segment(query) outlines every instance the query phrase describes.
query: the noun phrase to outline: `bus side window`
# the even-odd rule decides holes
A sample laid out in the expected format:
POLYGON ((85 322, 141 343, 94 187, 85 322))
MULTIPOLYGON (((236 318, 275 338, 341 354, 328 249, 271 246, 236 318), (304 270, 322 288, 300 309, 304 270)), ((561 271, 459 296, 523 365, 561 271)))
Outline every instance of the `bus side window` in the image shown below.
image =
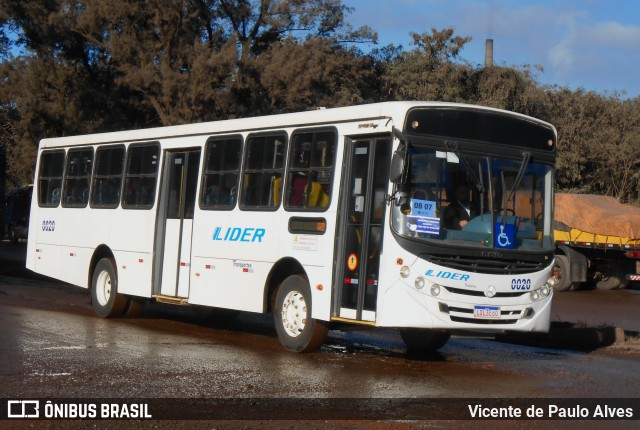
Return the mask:
POLYGON ((295 132, 292 137, 289 158, 289 165, 287 173, 287 185, 285 203, 285 209, 291 211, 322 211, 329 207, 330 202, 337 136, 336 130, 319 130, 308 132, 295 132))
POLYGON ((119 205, 122 182, 125 153, 125 146, 99 147, 96 152, 95 171, 93 178, 91 190, 91 206, 99 208, 115 208, 119 205))
POLYGON ((65 154, 64 150, 55 150, 53 151, 44 151, 41 156, 38 183, 38 202, 40 207, 57 207, 60 202, 65 158, 65 154))
POLYGON ((208 141, 206 146, 205 163, 203 175, 203 182, 200 205, 201 209, 232 210, 236 205, 242 146, 242 139, 239 135, 233 137, 213 138, 208 141))
POLYGON ((272 135, 264 135, 248 136, 246 147, 246 154, 244 162, 240 205, 243 210, 275 210, 280 205, 282 190, 282 183, 286 149, 286 135, 282 133, 272 135))
POLYGON ((126 170, 123 191, 122 207, 126 209, 149 209, 153 207, 155 200, 157 176, 159 165, 159 146, 156 142, 149 144, 141 144, 131 145, 127 152, 126 170))
POLYGON ((91 179, 93 160, 93 148, 83 148, 79 149, 69 149, 67 156, 67 161, 64 179, 62 202, 63 207, 83 208, 87 206, 89 199, 90 179, 91 179))

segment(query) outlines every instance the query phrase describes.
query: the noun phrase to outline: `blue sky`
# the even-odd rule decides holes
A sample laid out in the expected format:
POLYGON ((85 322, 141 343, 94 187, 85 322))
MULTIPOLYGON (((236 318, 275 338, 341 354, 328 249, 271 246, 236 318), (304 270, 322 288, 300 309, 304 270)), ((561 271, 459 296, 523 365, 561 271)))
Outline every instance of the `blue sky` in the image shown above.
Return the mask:
POLYGON ((354 28, 367 24, 379 33, 378 45, 400 44, 406 49, 412 49, 409 32, 423 33, 432 30, 453 27, 456 35, 473 37, 461 54, 462 58, 474 65, 484 64, 485 39, 494 39, 494 63, 505 66, 540 65, 544 70, 536 75, 542 84, 554 84, 604 93, 625 92, 625 97, 640 97, 640 0, 381 0, 343 0, 343 4, 356 9, 346 18, 354 28))

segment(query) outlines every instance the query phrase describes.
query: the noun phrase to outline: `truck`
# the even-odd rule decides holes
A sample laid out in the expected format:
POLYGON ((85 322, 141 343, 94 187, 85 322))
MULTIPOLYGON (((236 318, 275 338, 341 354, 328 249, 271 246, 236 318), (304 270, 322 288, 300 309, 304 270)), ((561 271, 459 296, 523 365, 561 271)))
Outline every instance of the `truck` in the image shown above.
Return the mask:
POLYGON ((33 186, 29 186, 17 188, 10 191, 6 194, 6 207, 4 221, 6 232, 6 236, 11 243, 16 243, 21 239, 27 239, 28 235, 30 209, 33 186))
POLYGON ((568 291, 577 289, 586 284, 601 290, 609 290, 625 288, 631 283, 640 281, 640 208, 630 205, 621 204, 614 197, 588 194, 573 194, 557 193, 555 197, 554 236, 556 247, 554 272, 559 282, 554 287, 556 291, 568 291))

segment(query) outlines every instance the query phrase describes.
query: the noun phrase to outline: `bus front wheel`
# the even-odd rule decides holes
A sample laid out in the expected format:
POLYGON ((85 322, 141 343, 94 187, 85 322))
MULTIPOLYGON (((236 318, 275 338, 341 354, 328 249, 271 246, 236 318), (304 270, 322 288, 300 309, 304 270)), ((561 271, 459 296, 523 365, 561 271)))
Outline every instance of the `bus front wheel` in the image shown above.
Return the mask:
POLYGON ((293 275, 285 279, 280 285, 277 292, 273 311, 276 331, 280 341, 286 349, 296 352, 308 352, 316 350, 323 344, 328 332, 328 326, 325 322, 311 318, 311 291, 307 280, 299 275, 293 275))
POLYGON ((103 258, 97 264, 93 273, 91 294, 92 296, 92 304, 97 315, 104 318, 112 317, 118 315, 122 315, 126 309, 128 304, 127 297, 117 292, 117 279, 115 265, 113 260, 108 258, 103 258))

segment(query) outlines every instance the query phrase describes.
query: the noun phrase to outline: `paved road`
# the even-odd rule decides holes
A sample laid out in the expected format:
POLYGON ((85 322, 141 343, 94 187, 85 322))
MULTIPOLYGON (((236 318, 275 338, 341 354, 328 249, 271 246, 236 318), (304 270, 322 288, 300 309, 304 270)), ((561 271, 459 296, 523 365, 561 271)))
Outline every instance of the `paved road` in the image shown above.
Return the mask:
POLYGON ((640 393, 640 362, 637 352, 616 348, 589 353, 518 346, 480 339, 454 338, 436 355, 425 357, 407 356, 397 335, 387 331, 334 332, 320 352, 312 354, 293 354, 283 350, 274 335, 269 317, 245 314, 230 322, 204 323, 197 320, 190 308, 154 304, 147 307, 140 319, 99 319, 94 316, 87 296, 83 290, 45 281, 0 277, 0 350, 2 354, 2 396, 70 396, 90 394, 103 397, 160 396, 231 396, 392 397, 403 396, 486 397, 549 396, 634 397, 640 393))
POLYGON ((595 326, 603 325, 620 327, 627 331, 640 333, 640 289, 635 287, 622 290, 605 291, 595 290, 585 290, 557 293, 554 297, 552 316, 552 321, 565 321, 595 326))

